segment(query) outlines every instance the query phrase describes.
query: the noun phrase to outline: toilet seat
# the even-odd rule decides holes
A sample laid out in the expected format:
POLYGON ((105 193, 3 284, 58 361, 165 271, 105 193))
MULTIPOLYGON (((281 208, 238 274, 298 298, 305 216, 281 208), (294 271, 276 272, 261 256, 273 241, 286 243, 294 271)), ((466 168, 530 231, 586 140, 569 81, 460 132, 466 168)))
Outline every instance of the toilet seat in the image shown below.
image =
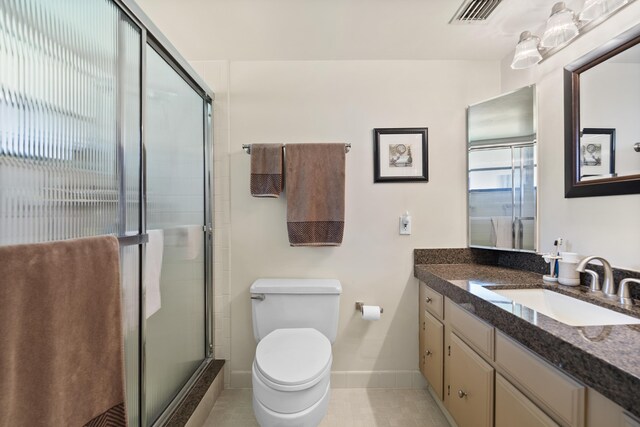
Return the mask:
POLYGON ((261 340, 256 351, 256 357, 252 367, 253 397, 266 408, 275 413, 292 414, 304 411, 317 404, 325 395, 330 382, 330 374, 332 358, 330 342, 326 337, 315 329, 305 328, 297 329, 279 329, 274 331, 261 340))
POLYGON ((298 389, 305 389, 318 382, 331 364, 332 358, 330 341, 320 332, 311 328, 288 328, 274 330, 260 341, 256 349, 255 366, 265 381, 277 389, 291 391, 298 389))

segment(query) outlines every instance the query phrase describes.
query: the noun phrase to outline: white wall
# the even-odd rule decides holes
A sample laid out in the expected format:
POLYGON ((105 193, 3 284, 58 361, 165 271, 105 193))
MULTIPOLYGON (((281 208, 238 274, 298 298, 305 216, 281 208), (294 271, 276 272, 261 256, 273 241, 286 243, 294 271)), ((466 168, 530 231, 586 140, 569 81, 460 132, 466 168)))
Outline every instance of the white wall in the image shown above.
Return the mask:
POLYGON ((414 248, 437 247, 460 247, 466 245, 465 106, 498 93, 499 75, 498 62, 432 61, 280 61, 276 62, 230 62, 231 117, 231 386, 249 385, 249 373, 255 346, 251 325, 249 286, 258 277, 318 277, 339 279, 343 286, 340 315, 340 329, 334 348, 333 371, 350 372, 347 376, 334 375, 334 385, 407 385, 408 373, 417 369, 417 288, 412 269, 414 248), (293 142, 322 142, 350 142, 353 146, 347 157, 346 200, 346 223, 343 245, 337 248, 293 248, 288 245, 286 227, 286 200, 253 198, 249 194, 249 158, 240 147, 244 143, 293 142), (374 184, 372 128, 377 127, 421 127, 429 127, 429 183, 374 184), (381 322, 363 322, 353 309, 356 300, 383 306, 385 310, 381 322), (413 216, 413 235, 398 236, 398 218, 406 209, 413 216), (355 371, 377 371, 374 375, 355 371))
MULTIPOLYGON (((616 135, 615 171, 620 175, 640 174, 640 154, 635 153, 633 147, 635 143, 640 141, 640 63, 621 63, 608 61, 593 68, 582 74, 580 80, 581 89, 580 102, 581 128, 615 128, 616 135)), ((640 45, 633 48, 640 51, 640 45)))
POLYGON ((599 254, 609 259, 616 267, 640 270, 640 223, 637 219, 640 208, 640 195, 630 195, 564 199, 564 144, 563 67, 634 25, 640 23, 640 2, 635 2, 542 63, 528 70, 516 71, 509 69, 512 53, 503 59, 501 69, 501 91, 505 92, 533 83, 537 84, 538 102, 539 179, 540 251, 550 251, 554 240, 559 236, 568 240, 570 250, 586 255, 599 254))

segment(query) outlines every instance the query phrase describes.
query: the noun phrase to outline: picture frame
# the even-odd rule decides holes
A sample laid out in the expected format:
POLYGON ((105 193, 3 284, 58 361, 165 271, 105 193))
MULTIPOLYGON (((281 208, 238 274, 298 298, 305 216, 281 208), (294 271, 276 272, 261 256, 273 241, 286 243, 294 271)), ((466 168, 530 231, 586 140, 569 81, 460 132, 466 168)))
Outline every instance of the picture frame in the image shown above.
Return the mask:
POLYGON ((615 176, 615 128, 584 128, 580 134, 579 157, 579 176, 580 180, 598 179, 605 177, 615 176))
POLYGON ((374 128, 374 183, 424 182, 428 182, 428 128, 374 128))

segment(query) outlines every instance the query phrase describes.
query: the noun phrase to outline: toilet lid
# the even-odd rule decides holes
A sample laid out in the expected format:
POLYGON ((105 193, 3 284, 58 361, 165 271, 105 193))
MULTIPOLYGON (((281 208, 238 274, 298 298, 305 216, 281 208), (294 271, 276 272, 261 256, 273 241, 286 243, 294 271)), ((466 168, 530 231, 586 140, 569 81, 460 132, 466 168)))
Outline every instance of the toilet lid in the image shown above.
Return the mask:
POLYGON ((315 329, 309 328, 296 328, 294 329, 277 329, 270 333, 259 342, 256 349, 256 366, 264 376, 275 383, 285 385, 298 385, 312 381, 320 375, 331 362, 331 344, 327 337, 315 329))

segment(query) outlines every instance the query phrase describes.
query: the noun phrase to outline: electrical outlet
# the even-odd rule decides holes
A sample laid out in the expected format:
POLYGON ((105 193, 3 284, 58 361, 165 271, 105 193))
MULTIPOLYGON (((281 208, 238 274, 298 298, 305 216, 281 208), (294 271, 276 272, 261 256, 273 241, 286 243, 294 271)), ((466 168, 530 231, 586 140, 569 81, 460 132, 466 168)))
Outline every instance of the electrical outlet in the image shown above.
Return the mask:
POLYGON ((411 233, 411 216, 406 213, 406 214, 399 217, 399 234, 402 235, 410 235, 411 233))

